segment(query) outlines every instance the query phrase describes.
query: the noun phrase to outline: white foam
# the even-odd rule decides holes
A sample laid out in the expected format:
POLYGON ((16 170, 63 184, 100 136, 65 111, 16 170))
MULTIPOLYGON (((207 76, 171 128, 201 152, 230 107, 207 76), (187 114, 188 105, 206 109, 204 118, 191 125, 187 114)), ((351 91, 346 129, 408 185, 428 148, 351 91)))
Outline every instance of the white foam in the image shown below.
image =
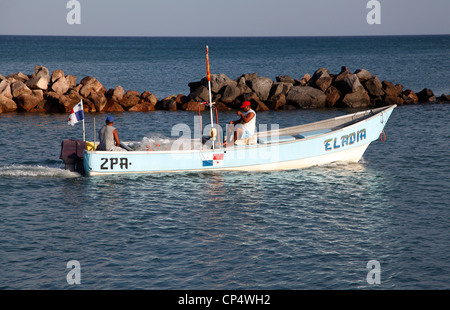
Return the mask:
POLYGON ((80 177, 80 174, 66 170, 58 168, 49 167, 37 165, 12 165, 0 167, 0 177, 6 176, 9 177, 50 177, 71 178, 80 177))

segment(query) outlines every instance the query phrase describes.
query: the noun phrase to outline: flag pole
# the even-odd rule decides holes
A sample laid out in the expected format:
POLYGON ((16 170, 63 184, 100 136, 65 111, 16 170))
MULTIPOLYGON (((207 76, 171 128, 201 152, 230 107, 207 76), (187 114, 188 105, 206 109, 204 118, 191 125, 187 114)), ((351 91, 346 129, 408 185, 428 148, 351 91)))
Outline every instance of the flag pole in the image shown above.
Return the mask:
POLYGON ((94 131, 93 129, 94 133, 94 137, 93 135, 94 141, 93 151, 94 150, 96 149, 96 130, 95 117, 93 117, 93 125, 94 131))
POLYGON ((85 133, 85 124, 84 115, 84 111, 83 102, 81 98, 81 106, 83 113, 83 118, 82 122, 83 126, 83 141, 86 142, 85 133))
MULTIPOLYGON (((214 127, 213 114, 212 110, 213 106, 212 100, 211 83, 210 71, 209 56, 209 49, 207 44, 206 48, 206 52, 207 68, 207 76, 209 92, 210 113, 211 125, 211 132, 210 136, 211 136, 215 133, 213 133, 214 127)), ((212 145, 213 147, 214 150, 214 141, 212 145)))

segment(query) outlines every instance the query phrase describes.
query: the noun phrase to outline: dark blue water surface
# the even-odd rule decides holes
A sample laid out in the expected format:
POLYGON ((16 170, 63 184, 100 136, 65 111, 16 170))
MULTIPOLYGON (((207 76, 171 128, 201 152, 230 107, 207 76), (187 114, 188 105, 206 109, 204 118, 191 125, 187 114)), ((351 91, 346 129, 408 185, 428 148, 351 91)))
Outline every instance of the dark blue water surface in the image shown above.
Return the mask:
MULTIPOLYGON (((81 126, 67 127, 65 115, 4 114, 0 116, 1 143, 0 186, 0 289, 68 289, 66 263, 75 258, 82 265, 82 289, 347 289, 370 288, 395 289, 449 289, 450 213, 449 151, 444 142, 450 140, 450 131, 446 119, 450 112, 450 105, 436 105, 399 107, 394 112, 386 127, 387 138, 385 143, 377 141, 370 146, 361 162, 356 164, 324 166, 294 171, 254 173, 192 173, 84 178, 64 170, 58 158, 62 138, 81 138, 81 126), (379 260, 381 267, 381 284, 375 287, 367 283, 367 261, 379 260)), ((154 133, 170 136, 171 124, 181 122, 193 125, 194 114, 185 112, 115 113, 116 124, 123 139, 141 139, 154 133)), ((341 115, 344 111, 259 112, 260 122, 268 120, 288 125, 341 115)), ((88 116, 86 126, 89 138, 92 127, 92 116, 88 116)), ((225 112, 222 119, 231 119, 235 116, 225 112)))
MULTIPOLYGON (((397 107, 386 125, 386 142, 377 141, 371 144, 360 164, 338 164, 293 171, 250 173, 241 172, 161 174, 144 176, 119 176, 87 178, 65 171, 59 157, 61 140, 67 138, 81 139, 81 125, 67 126, 67 114, 0 114, 0 289, 377 289, 450 289, 450 153, 447 145, 450 138, 450 104, 429 104, 397 107), (66 263, 75 259, 81 264, 81 284, 75 287, 68 284, 66 263), (378 260, 381 268, 379 285, 367 284, 369 260, 378 260)), ((337 71, 343 63, 355 68, 364 67, 381 76, 414 88, 428 87, 448 92, 448 55, 448 37, 400 37, 392 40, 398 44, 380 43, 378 52, 364 46, 376 38, 329 38, 324 40, 346 41, 340 47, 348 53, 340 53, 318 38, 213 39, 79 38, 47 38, 1 37, 0 73, 31 72, 37 63, 80 76, 93 75, 108 86, 122 85, 131 89, 148 89, 163 94, 182 92, 188 81, 204 77, 204 44, 209 42, 215 68, 233 78, 245 72, 257 72, 270 77, 281 74, 301 75, 323 66, 337 71), (274 49, 270 51, 256 43, 271 41, 274 49), (411 73, 414 69, 427 78, 416 81, 411 73), (403 57, 422 65, 403 64, 403 57), (389 54, 384 62, 378 61, 383 53, 389 54), (298 50, 298 42, 304 42, 305 49, 298 50), (427 61, 433 70, 424 65, 427 61)), ((173 124, 185 123, 193 128, 195 113, 157 111, 148 113, 116 113, 115 124, 123 140, 137 140, 154 135, 170 137, 173 124)), ((279 124, 283 127, 325 119, 352 112, 348 110, 293 111, 257 113, 259 124, 279 124)), ((86 114, 86 137, 92 140, 94 116, 99 127, 105 114, 86 114)), ((235 113, 228 112, 219 114, 222 123, 235 118, 235 113)))
POLYGON ((206 74, 205 53, 205 46, 209 44, 212 73, 223 73, 234 79, 245 73, 257 72, 261 75, 274 79, 280 75, 290 75, 294 78, 300 78, 308 72, 311 76, 319 68, 324 67, 335 73, 339 73, 342 66, 348 66, 351 71, 361 68, 367 69, 382 80, 387 80, 418 92, 426 87, 431 89, 438 95, 450 93, 450 35, 439 36, 392 36, 370 37, 266 37, 199 38, 93 37, 50 37, 0 36, 0 74, 6 75, 18 72, 32 74, 36 65, 46 66, 50 71, 61 69, 67 74, 76 75, 79 83, 84 76, 94 76, 107 88, 114 88, 120 85, 126 90, 151 91, 161 99, 172 94, 189 94, 188 83, 202 79, 206 74))

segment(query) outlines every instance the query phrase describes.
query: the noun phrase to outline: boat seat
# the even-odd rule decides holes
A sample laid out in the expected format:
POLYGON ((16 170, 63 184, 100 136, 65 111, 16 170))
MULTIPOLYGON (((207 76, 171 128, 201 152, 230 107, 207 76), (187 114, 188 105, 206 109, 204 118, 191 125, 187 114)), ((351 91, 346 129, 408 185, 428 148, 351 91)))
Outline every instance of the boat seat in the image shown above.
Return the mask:
POLYGON ((256 135, 251 136, 253 137, 243 139, 239 139, 235 141, 235 145, 250 145, 257 144, 258 140, 256 135))
POLYGON ((295 140, 295 137, 291 135, 284 135, 282 136, 274 136, 260 137, 258 140, 259 143, 262 144, 276 143, 292 141, 295 140))
POLYGON ((324 134, 333 131, 330 129, 319 129, 321 130, 316 130, 304 132, 297 134, 297 138, 302 139, 307 138, 318 135, 324 134))

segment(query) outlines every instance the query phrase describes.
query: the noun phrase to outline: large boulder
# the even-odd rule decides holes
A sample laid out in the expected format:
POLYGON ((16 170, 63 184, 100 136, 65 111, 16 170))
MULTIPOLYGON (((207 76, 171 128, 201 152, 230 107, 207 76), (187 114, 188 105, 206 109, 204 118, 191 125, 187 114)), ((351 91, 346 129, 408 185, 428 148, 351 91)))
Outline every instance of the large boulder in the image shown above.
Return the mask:
MULTIPOLYGON (((157 97, 153 94, 151 92, 145 91, 140 95, 140 99, 138 103, 130 108, 128 111, 133 112, 147 112, 154 111, 157 103, 157 97)), ((176 97, 176 101, 181 104, 181 101, 185 101, 188 97, 181 95, 176 97)))
POLYGON ((178 98, 174 95, 171 95, 167 97, 158 102, 155 107, 158 110, 164 110, 173 111, 177 111, 177 105, 176 98, 178 98))
POLYGON ((102 112, 107 103, 107 100, 104 94, 100 92, 91 92, 88 98, 89 99, 94 103, 95 108, 97 112, 102 112))
POLYGON ((200 85, 199 87, 189 94, 190 101, 207 102, 209 101, 209 91, 207 87, 203 85, 200 85))
POLYGON ((103 86, 95 77, 88 76, 84 78, 83 78, 80 83, 81 84, 81 88, 79 92, 83 97, 88 98, 91 93, 94 92, 99 93, 103 93, 103 95, 106 91, 106 90, 103 86))
POLYGON ((202 81, 195 81, 197 82, 192 82, 188 83, 188 87, 190 88, 190 93, 192 93, 196 90, 201 86, 204 86, 202 81))
POLYGON ((40 99, 40 100, 44 100, 44 92, 41 90, 32 90, 32 95, 40 99))
POLYGON ((333 86, 331 86, 325 91, 326 99, 326 103, 328 107, 333 107, 339 100, 341 96, 341 94, 339 90, 333 86))
POLYGON ((23 94, 16 98, 17 105, 19 110, 29 112, 35 108, 42 100, 40 96, 36 96, 33 94, 23 94))
POLYGON ((343 107, 354 108, 369 107, 371 103, 370 98, 366 90, 361 86, 358 88, 353 92, 345 94, 342 99, 342 105, 343 107))
POLYGON ((403 92, 403 96, 402 96, 406 104, 410 104, 417 103, 419 101, 418 97, 412 90, 408 89, 403 92))
POLYGON ((310 77, 309 83, 311 84, 318 80, 319 79, 325 77, 329 77, 330 75, 330 71, 328 69, 324 68, 320 68, 316 70, 311 78, 310 77))
POLYGON ((330 73, 328 69, 323 68, 319 68, 313 75, 308 84, 313 87, 315 87, 325 92, 331 84, 333 79, 330 75, 330 73))
POLYGON ((446 102, 450 102, 450 94, 443 94, 439 97, 439 101, 446 102))
POLYGON ((144 92, 141 96, 139 102, 128 110, 128 111, 133 112, 147 112, 154 111, 157 101, 156 96, 149 92, 144 92))
POLYGON ((323 91, 324 92, 330 87, 333 79, 331 76, 324 76, 326 77, 322 77, 316 80, 312 85, 313 86, 323 91))
POLYGON ((155 105, 152 105, 147 102, 142 102, 132 107, 127 111, 132 112, 146 112, 155 111, 155 105))
POLYGON ((310 74, 306 73, 301 79, 299 82, 299 85, 304 86, 308 84, 311 78, 310 74))
POLYGON ((42 77, 46 79, 48 81, 50 81, 50 76, 49 71, 46 67, 42 66, 35 66, 35 74, 33 74, 37 77, 42 77))
POLYGON ((387 105, 394 105, 394 104, 398 105, 402 105, 406 102, 405 101, 403 98, 395 96, 386 96, 384 99, 384 103, 387 105))
POLYGON ((289 82, 277 82, 273 83, 270 93, 269 98, 271 101, 271 98, 275 96, 279 96, 281 94, 286 95, 290 90, 293 86, 293 84, 289 82))
POLYGON ((352 74, 347 72, 343 72, 337 76, 334 82, 334 86, 342 93, 344 94, 356 92, 362 86, 356 74, 352 74))
POLYGON ((245 80, 243 81, 249 82, 258 77, 258 73, 256 72, 254 73, 249 73, 243 74, 239 77, 238 78, 236 81, 242 78, 245 80))
POLYGON ((403 86, 399 87, 395 85, 391 82, 387 81, 383 81, 382 83, 384 91, 387 97, 388 96, 397 97, 401 95, 403 86))
POLYGON ((284 76, 277 76, 276 78, 276 82, 281 83, 289 83, 293 85, 294 83, 295 85, 295 82, 293 78, 291 76, 287 75, 282 75, 284 76))
POLYGON ((273 80, 267 77, 258 77, 251 80, 250 81, 250 88, 257 94, 260 99, 260 100, 264 101, 268 99, 273 82, 273 80))
POLYGON ((21 72, 17 72, 19 73, 10 74, 5 78, 2 79, 7 79, 12 80, 12 79, 23 82, 24 83, 29 80, 29 77, 21 72))
POLYGON ((385 94, 382 83, 381 82, 377 76, 371 76, 373 77, 363 82, 364 87, 367 91, 369 95, 369 96, 374 97, 384 96, 385 94))
POLYGON ((17 110, 17 105, 15 101, 14 101, 10 98, 0 95, 0 109, 4 112, 11 112, 17 110))
POLYGON ((326 97, 325 93, 315 88, 308 86, 295 86, 288 92, 286 100, 287 104, 290 104, 302 109, 321 108, 325 107, 326 103, 326 97))
POLYGON ((31 89, 26 86, 23 82, 19 81, 16 81, 11 84, 11 92, 13 96, 14 97, 16 98, 23 94, 27 94, 31 95, 32 93, 31 89))
POLYGON ((120 100, 122 100, 125 93, 125 92, 122 86, 118 85, 115 89, 109 89, 105 94, 107 100, 112 100, 117 102, 120 100))
POLYGON ((236 88, 237 87, 239 90, 241 95, 242 94, 252 92, 252 90, 246 83, 246 82, 245 78, 242 77, 238 80, 236 88))
POLYGON ((119 103, 117 100, 112 99, 108 99, 107 103, 103 108, 102 112, 124 112, 125 110, 119 103))
MULTIPOLYGON (((70 83, 63 74, 51 85, 51 89, 55 92, 60 94, 64 94, 67 93, 70 88, 70 83)), ((53 79, 53 74, 52 77, 53 79)))
POLYGON ((65 77, 69 84, 70 88, 72 88, 76 87, 77 77, 75 76, 70 75, 66 75, 65 77))
POLYGON ((38 75, 40 76, 37 75, 33 77, 25 83, 30 89, 36 89, 47 90, 49 82, 49 80, 46 76, 38 75))
POLYGON ((138 104, 140 100, 140 93, 136 91, 128 90, 123 96, 123 97, 120 101, 119 99, 119 103, 125 110, 129 110, 132 107, 138 104))
MULTIPOLYGON (((48 110, 52 112, 60 112, 67 113, 71 111, 74 106, 80 102, 80 97, 73 94, 69 95, 63 95, 52 91, 48 91, 50 92, 45 93, 44 97, 48 103, 48 110)), ((85 108, 89 105, 90 100, 84 99, 83 101, 85 108)))
POLYGON ((125 94, 125 91, 121 85, 120 85, 118 86, 114 89, 114 90, 112 94, 117 100, 122 100, 125 94))
MULTIPOLYGON (((141 99, 140 102, 142 101, 147 102, 154 106, 155 105, 157 104, 158 100, 156 96, 152 93, 148 91, 145 91, 141 94, 140 99, 141 99)), ((185 100, 187 103, 187 98, 188 97, 184 96, 185 97, 183 101, 185 100)))
POLYGON ((198 103, 200 102, 194 101, 188 101, 187 103, 183 103, 181 107, 182 110, 195 112, 199 110, 200 107, 200 111, 204 111, 206 108, 207 107, 203 104, 198 103))
POLYGON ((0 96, 2 96, 6 97, 10 99, 14 98, 13 97, 11 90, 11 82, 5 79, 0 81, 0 96))
MULTIPOLYGON (((236 81, 233 80, 224 74, 212 74, 211 77, 211 89, 212 93, 219 93, 220 90, 225 86, 229 84, 233 84, 236 85, 236 81)), ((206 77, 201 80, 201 84, 206 87, 208 88, 208 81, 206 77)))
POLYGON ((237 84, 227 84, 229 85, 224 86, 221 91, 221 96, 220 101, 225 104, 229 104, 233 102, 241 93, 241 91, 237 84))
POLYGON ((418 98, 419 102, 432 102, 436 101, 436 97, 431 89, 425 88, 424 89, 417 93, 418 98))
POLYGON ((267 105, 270 109, 275 110, 281 110, 286 104, 286 95, 282 93, 280 93, 280 94, 272 96, 270 100, 267 105))
POLYGON ((358 69, 354 72, 360 81, 361 82, 367 81, 368 80, 372 78, 372 74, 368 71, 364 69, 358 69))
POLYGON ((64 72, 63 70, 54 70, 52 74, 50 80, 51 83, 54 83, 59 79, 63 77, 65 77, 64 72))

